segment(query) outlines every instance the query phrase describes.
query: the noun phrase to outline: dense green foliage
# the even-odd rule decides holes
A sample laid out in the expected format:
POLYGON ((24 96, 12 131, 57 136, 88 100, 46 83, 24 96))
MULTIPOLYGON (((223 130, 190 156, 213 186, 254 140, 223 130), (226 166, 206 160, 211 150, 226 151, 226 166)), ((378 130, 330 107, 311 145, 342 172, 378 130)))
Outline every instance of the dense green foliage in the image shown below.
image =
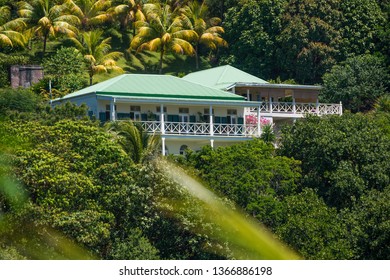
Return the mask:
POLYGON ((53 108, 41 101, 48 98, 48 79, 52 79, 53 97, 78 89, 101 72, 111 72, 138 62, 145 64, 132 68, 155 72, 167 69, 167 52, 195 54, 201 56, 199 65, 175 71, 181 74, 216 63, 228 63, 266 79, 281 80, 292 79, 300 83, 325 83, 321 98, 327 102, 343 102, 344 108, 361 113, 327 117, 306 117, 283 129, 277 140, 271 130, 258 139, 214 150, 207 146, 198 152, 188 151, 185 157, 175 157, 176 161, 201 178, 210 189, 222 196, 221 203, 231 209, 242 208, 244 212, 266 226, 281 240, 307 259, 389 259, 390 157, 389 62, 389 1, 349 0, 314 1, 306 0, 252 0, 206 1, 202 9, 191 1, 167 1, 160 5, 158 1, 75 1, 32 0, 16 5, 13 1, 1 0, 0 34, 0 259, 59 259, 63 258, 136 259, 196 259, 233 258, 233 247, 202 207, 204 203, 196 199, 159 169, 159 139, 148 135, 133 123, 124 123, 103 127, 86 117, 86 106, 78 107, 69 103, 53 108), (9 67, 14 64, 32 63, 44 64, 47 77, 31 90, 7 88, 9 67), (155 58, 150 52, 144 53, 146 60, 140 59, 143 49, 159 52, 155 58), (165 23, 157 21, 162 18, 168 19, 165 23))
POLYGON ((384 133, 383 129, 373 117, 356 114, 346 114, 341 117, 310 117, 301 122, 297 122, 294 126, 285 128, 281 141, 281 147, 279 151, 282 155, 292 157, 302 161, 303 185, 317 190, 327 203, 340 209, 349 206, 355 201, 360 199, 361 195, 372 189, 383 190, 390 182, 390 155, 389 136, 384 133))
POLYGON ((274 233, 308 259, 388 259, 390 255, 385 244, 388 240, 389 201, 386 199, 390 185, 389 122, 388 113, 378 111, 377 113, 323 117, 308 117, 283 130, 277 150, 259 140, 255 140, 237 145, 213 150, 206 146, 198 153, 189 152, 181 162, 192 167, 213 190, 226 196, 242 207, 248 213, 272 229, 274 233))
POLYGON ((323 78, 324 82, 324 87, 321 96, 324 102, 336 103, 341 101, 345 109, 355 112, 372 110, 375 103, 380 97, 387 94, 386 89, 389 85, 388 81, 389 75, 385 67, 382 59, 371 55, 364 55, 350 58, 340 65, 334 66, 329 73, 326 73, 323 78))
POLYGON ((265 0, 241 0, 238 5, 232 5, 225 15, 224 23, 229 49, 223 50, 222 61, 230 63, 248 72, 266 79, 273 79, 280 77, 284 80, 293 79, 300 83, 320 83, 322 77, 332 66, 341 62, 349 57, 368 53, 376 56, 379 52, 388 59, 388 53, 386 49, 388 45, 388 31, 384 27, 387 23, 389 13, 388 4, 383 4, 368 0, 362 1, 349 0, 345 1, 338 0, 326 1, 296 0, 279 0, 275 1, 265 0))
POLYGON ((213 65, 228 63, 250 73, 268 80, 290 80, 306 84, 321 83, 323 75, 333 67, 352 57, 367 54, 381 57, 388 67, 390 61, 388 53, 389 33, 387 28, 390 9, 388 2, 364 0, 331 1, 291 0, 240 0, 218 1, 207 0, 177 1, 99 1, 95 0, 79 1, 30 0, 16 4, 9 1, 2 4, 4 16, 0 19, 0 30, 2 46, 1 51, 33 58, 38 63, 42 63, 42 58, 70 41, 83 53, 91 82, 95 74, 108 71, 135 69, 151 72, 162 72, 173 60, 165 55, 171 53, 196 56, 194 65, 181 68, 175 73, 185 73, 213 65), (95 32, 103 40, 105 56, 110 48, 113 54, 104 59, 96 57, 98 44, 89 42, 95 32), (140 54, 146 50, 159 53, 151 59, 145 59, 140 54), (118 65, 119 53, 124 53, 124 59, 118 65), (201 63, 202 59, 209 62, 201 63))

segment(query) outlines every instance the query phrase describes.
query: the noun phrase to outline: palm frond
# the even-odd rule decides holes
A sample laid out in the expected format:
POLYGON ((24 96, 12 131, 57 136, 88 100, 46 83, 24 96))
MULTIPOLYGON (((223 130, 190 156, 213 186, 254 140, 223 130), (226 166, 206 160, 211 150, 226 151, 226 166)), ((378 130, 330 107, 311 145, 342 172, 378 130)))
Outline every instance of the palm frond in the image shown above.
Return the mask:
POLYGON ((64 4, 67 9, 68 9, 69 13, 76 16, 80 19, 82 19, 84 16, 84 14, 81 8, 71 0, 65 0, 64 4))
POLYGON ((189 41, 189 42, 196 41, 199 39, 198 34, 193 30, 181 30, 174 33, 173 33, 172 37, 177 38, 178 38, 189 41))
POLYGON ((93 67, 92 65, 92 70, 94 74, 102 73, 106 73, 107 72, 107 68, 103 65, 94 65, 93 67))
POLYGON ((80 19, 77 16, 73 15, 62 15, 58 17, 54 20, 54 22, 61 21, 66 22, 73 25, 77 25, 81 23, 80 19))
POLYGON ((1 31, 0 34, 0 46, 6 47, 10 46, 8 47, 13 47, 13 44, 9 37, 5 34, 4 35, 1 31))
POLYGON ((173 38, 169 47, 169 49, 176 50, 174 49, 178 50, 181 49, 181 53, 184 54, 192 56, 195 55, 195 50, 191 43, 188 42, 188 41, 178 38, 173 38), (179 49, 176 45, 180 46, 180 48, 179 49))
POLYGON ((18 18, 7 22, 2 25, 3 29, 8 30, 21 31, 27 26, 25 22, 21 19, 18 18))
POLYGON ((142 45, 145 45, 144 48, 151 51, 156 51, 160 50, 163 44, 161 39, 160 38, 156 38, 142 45))
POLYGON ((94 56, 89 54, 85 55, 84 54, 84 59, 90 63, 91 64, 97 63, 96 62, 96 60, 94 56))
POLYGON ((122 57, 123 57, 123 53, 121 52, 111 52, 107 54, 103 57, 103 60, 111 60, 115 61, 122 57))
POLYGON ((104 13, 106 14, 101 14, 94 17, 90 18, 90 23, 93 25, 97 25, 105 23, 111 20, 112 18, 112 16, 108 13, 104 13))
POLYGON ((223 34, 224 32, 224 28, 220 26, 215 26, 208 28, 206 31, 206 32, 213 33, 223 34))

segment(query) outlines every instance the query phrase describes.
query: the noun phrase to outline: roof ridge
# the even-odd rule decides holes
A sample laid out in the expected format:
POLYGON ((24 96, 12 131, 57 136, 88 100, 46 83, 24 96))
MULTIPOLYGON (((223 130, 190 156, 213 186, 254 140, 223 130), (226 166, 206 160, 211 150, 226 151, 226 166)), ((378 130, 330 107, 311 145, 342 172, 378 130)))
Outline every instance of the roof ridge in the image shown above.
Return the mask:
POLYGON ((218 84, 219 84, 220 81, 226 72, 228 68, 230 65, 226 64, 228 65, 221 66, 219 67, 224 67, 223 71, 217 80, 216 86, 218 84))
POLYGON ((119 75, 111 79, 109 79, 105 81, 101 82, 103 83, 106 82, 106 84, 101 88, 104 89, 105 89, 110 86, 114 83, 121 80, 122 79, 129 74, 122 74, 120 75, 119 75))

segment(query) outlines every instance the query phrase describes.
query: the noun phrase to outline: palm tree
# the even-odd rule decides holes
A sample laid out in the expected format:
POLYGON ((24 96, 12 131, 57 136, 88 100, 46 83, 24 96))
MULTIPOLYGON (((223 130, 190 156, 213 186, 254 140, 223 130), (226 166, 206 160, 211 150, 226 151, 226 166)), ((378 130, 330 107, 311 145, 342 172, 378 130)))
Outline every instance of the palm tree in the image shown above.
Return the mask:
POLYGON ((67 9, 65 5, 55 5, 55 0, 32 0, 31 4, 27 2, 18 2, 19 9, 18 13, 33 30, 34 33, 42 38, 43 44, 43 55, 46 51, 47 41, 51 35, 54 37, 57 33, 65 34, 72 37, 76 35, 77 31, 76 25, 79 24, 79 19, 73 15, 67 14, 67 9))
POLYGON ((83 54, 85 60, 89 75, 90 79, 90 86, 93 82, 93 76, 98 73, 101 73, 111 71, 123 72, 122 68, 116 65, 116 60, 120 58, 123 54, 120 52, 110 52, 111 47, 110 44, 111 38, 103 38, 103 31, 99 30, 92 30, 94 31, 85 32, 80 34, 79 38, 70 38, 70 39, 78 50, 83 54))
POLYGON ((9 6, 2 6, 0 9, 0 48, 5 48, 9 47, 12 48, 17 46, 21 47, 25 46, 26 40, 22 33, 23 28, 24 29, 26 25, 25 25, 24 21, 19 18, 11 20, 11 10, 9 6))
POLYGON ((131 121, 119 121, 115 122, 111 122, 106 124, 106 129, 110 132, 117 136, 120 143, 124 150, 129 156, 135 164, 141 163, 150 158, 156 156, 159 150, 160 146, 160 138, 156 135, 151 135, 146 132, 142 127, 141 123, 135 123, 131 121))
POLYGON ((147 21, 139 21, 135 24, 139 25, 138 34, 133 39, 130 45, 130 49, 134 49, 138 52, 143 50, 158 51, 160 52, 159 66, 159 73, 162 74, 162 64, 164 55, 169 52, 173 52, 179 54, 194 55, 195 51, 190 42, 198 39, 197 33, 193 30, 184 29, 181 20, 171 10, 169 5, 162 6, 158 4, 145 4, 143 9, 146 16, 147 21))
POLYGON ((109 10, 111 8, 112 2, 109 0, 65 0, 64 4, 67 8, 71 14, 77 16, 81 24, 80 30, 84 31, 88 31, 92 29, 92 27, 98 25, 106 23, 112 19, 111 13, 110 15, 109 10))
POLYGON ((114 13, 118 19, 120 23, 120 29, 122 30, 126 30, 129 26, 129 22, 132 28, 133 38, 135 35, 136 31, 136 27, 135 22, 140 21, 146 21, 146 18, 142 11, 142 0, 118 0, 118 5, 114 7, 114 13))
POLYGON ((187 28, 195 31, 198 36, 198 40, 194 43, 195 47, 196 69, 199 69, 199 49, 201 45, 211 50, 216 50, 219 46, 227 47, 227 43, 221 36, 224 32, 224 28, 218 25, 222 22, 219 18, 215 17, 210 19, 210 24, 208 27, 205 20, 207 16, 208 12, 208 8, 204 1, 200 4, 197 0, 191 2, 187 5, 180 9, 183 25, 187 28))

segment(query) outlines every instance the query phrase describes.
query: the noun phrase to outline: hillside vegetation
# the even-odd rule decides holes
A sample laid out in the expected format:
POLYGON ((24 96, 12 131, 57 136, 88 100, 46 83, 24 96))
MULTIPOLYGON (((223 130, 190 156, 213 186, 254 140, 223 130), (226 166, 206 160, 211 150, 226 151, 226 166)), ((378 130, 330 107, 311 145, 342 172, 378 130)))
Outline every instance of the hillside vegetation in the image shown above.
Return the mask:
POLYGON ((121 0, 36 0, 21 2, 0 0, 0 259, 189 259, 282 258, 329 259, 390 259, 390 176, 389 19, 390 3, 386 1, 352 0, 313 1, 309 0, 149 1, 121 0), (130 122, 105 125, 86 117, 87 107, 65 104, 52 109, 48 104, 49 78, 53 86, 52 97, 57 97, 121 73, 160 73, 180 76, 193 71, 227 63, 267 80, 324 85, 320 97, 323 102, 343 102, 343 116, 306 117, 283 129, 277 138, 267 137, 216 149, 206 146, 198 152, 188 151, 182 156, 170 156, 168 160, 218 195, 209 210, 206 204, 164 171, 158 137, 147 136, 141 128, 130 122), (33 64, 44 65, 45 79, 29 89, 9 89, 8 70, 11 64, 33 64), (238 234, 253 229, 236 217, 241 210, 245 217, 254 222, 260 237, 268 236, 261 225, 267 227, 275 239, 285 244, 290 253, 276 254, 268 247, 259 253, 246 249, 259 240, 249 239, 243 243, 238 234))

